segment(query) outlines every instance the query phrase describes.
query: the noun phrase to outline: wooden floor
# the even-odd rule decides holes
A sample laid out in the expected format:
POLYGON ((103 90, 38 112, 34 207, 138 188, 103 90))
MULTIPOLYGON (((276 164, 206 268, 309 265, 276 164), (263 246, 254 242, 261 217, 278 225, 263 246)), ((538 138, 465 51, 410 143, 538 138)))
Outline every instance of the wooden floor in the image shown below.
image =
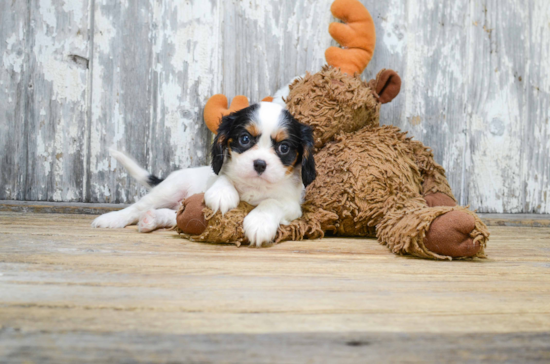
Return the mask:
POLYGON ((545 227, 492 227, 487 260, 442 262, 394 256, 374 240, 356 239, 326 239, 318 241, 287 242, 268 249, 254 249, 189 242, 168 231, 139 235, 135 228, 116 230, 93 230, 89 226, 94 216, 0 212, 0 363, 126 362, 226 362, 243 363, 302 362, 448 362, 550 362, 550 229, 545 227))

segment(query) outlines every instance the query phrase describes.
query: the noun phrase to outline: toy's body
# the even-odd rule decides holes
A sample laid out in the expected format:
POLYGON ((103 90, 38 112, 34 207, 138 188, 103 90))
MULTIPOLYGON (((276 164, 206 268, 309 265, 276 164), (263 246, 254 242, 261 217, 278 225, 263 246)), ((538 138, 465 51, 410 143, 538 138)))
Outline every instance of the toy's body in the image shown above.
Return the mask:
MULTIPOLYGON (((410 139, 396 127, 379 125, 379 109, 382 103, 390 102, 399 93, 400 79, 393 71, 381 71, 376 79, 367 83, 359 78, 360 69, 348 64, 334 64, 317 73, 297 80, 292 84, 286 102, 287 108, 297 120, 313 127, 316 151, 317 179, 307 188, 302 217, 287 225, 280 226, 276 242, 309 238, 322 238, 327 231, 339 236, 375 236, 394 253, 437 259, 483 256, 488 234, 486 227, 474 213, 463 207, 458 207, 445 176, 443 168, 434 162, 432 152, 421 143, 410 139)), ((245 241, 242 229, 242 221, 251 207, 243 203, 224 216, 205 210, 206 216, 202 218, 203 205, 201 198, 194 198, 178 215, 178 230, 197 240, 221 243, 245 241), (202 221, 201 229, 189 229, 189 219, 202 221)), ((337 13, 345 9, 361 6, 356 0, 336 0, 332 10, 335 15, 344 20, 353 18, 337 13)), ((335 35, 331 25, 331 33, 343 46, 342 35, 335 35)), ((366 15, 362 12, 358 19, 365 22, 366 15)), ((215 114, 210 107, 209 114, 215 114)))

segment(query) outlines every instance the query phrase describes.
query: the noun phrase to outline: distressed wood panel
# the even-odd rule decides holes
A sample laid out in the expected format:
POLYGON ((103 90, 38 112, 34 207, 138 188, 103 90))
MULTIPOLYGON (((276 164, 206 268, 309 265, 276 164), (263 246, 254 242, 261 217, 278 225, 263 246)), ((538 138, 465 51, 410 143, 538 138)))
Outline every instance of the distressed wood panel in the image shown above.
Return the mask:
POLYGON ((446 168, 449 180, 459 201, 483 212, 513 212, 550 213, 550 130, 548 125, 550 102, 550 2, 540 0, 474 1, 392 0, 384 4, 364 0, 365 5, 372 9, 377 28, 377 48, 369 69, 393 68, 403 76, 404 87, 399 98, 383 109, 381 116, 383 123, 397 125, 433 148, 436 160, 446 168))
POLYGON ((27 45, 29 28, 29 8, 27 2, 17 1, 1 1, 0 6, 0 65, 1 69, 0 76, 0 199, 25 199, 25 195, 27 155, 26 126, 25 119, 26 97, 28 78, 28 49, 27 45))
POLYGON ((92 67, 92 90, 88 172, 86 183, 86 201, 113 202, 122 202, 128 200, 128 196, 136 197, 141 189, 135 184, 129 185, 124 171, 116 169, 116 162, 109 157, 108 148, 116 147, 129 153, 141 164, 145 166, 147 158, 147 144, 151 119, 152 83, 152 47, 150 35, 153 11, 151 2, 147 0, 126 2, 94 1, 94 37, 92 67))
POLYGON ((31 29, 29 43, 29 80, 26 104, 27 142, 27 176, 25 200, 74 201, 82 201, 82 178, 84 174, 83 154, 85 142, 84 135, 86 120, 86 105, 88 66, 87 60, 88 52, 89 5, 87 0, 65 2, 46 0, 29 1, 31 29))
POLYGON ((519 2, 509 0, 505 1, 483 1, 472 5, 472 37, 473 45, 468 84, 468 101, 465 107, 468 111, 470 162, 466 178, 469 194, 466 199, 485 212, 550 212, 550 202, 547 198, 550 178, 550 131, 548 127, 548 110, 550 106, 550 57, 550 3, 541 1, 519 2))
MULTIPOLYGON (((174 169, 206 163, 210 136, 202 121, 202 108, 210 94, 222 92, 230 98, 242 93, 255 102, 270 94, 296 76, 319 69, 324 62, 324 50, 333 43, 328 34, 330 0, 266 1, 125 1, 112 3, 105 0, 64 2, 57 0, 35 0, 28 2, 2 2, 0 54, 5 71, 0 76, 0 115, 6 120, 0 124, 1 199, 133 203, 144 191, 108 155, 109 146, 127 151, 152 172, 164 176, 174 169)), ((382 123, 397 125, 434 149, 435 159, 447 169, 449 180, 459 201, 485 212, 517 212, 550 213, 550 132, 548 123, 550 102, 550 3, 544 0, 461 0, 390 0, 383 2, 362 0, 372 14, 377 28, 377 50, 363 77, 370 80, 382 68, 396 69, 405 81, 400 97, 382 109, 382 123)))
POLYGON ((108 156, 108 148, 113 147, 127 151, 144 167, 161 176, 165 176, 174 169, 207 164, 207 149, 209 136, 202 120, 202 108, 208 98, 219 86, 218 30, 217 2, 151 2, 147 0, 115 3, 105 0, 95 2, 94 21, 94 43, 90 143, 90 154, 86 200, 93 202, 134 202, 144 191, 121 169, 117 168, 116 161, 108 156))
MULTIPOLYGON (((447 176, 456 196, 460 199, 465 147, 464 98, 463 68, 467 51, 467 40, 465 36, 465 21, 469 10, 467 2, 450 0, 440 1, 410 1, 405 4, 406 12, 399 11, 397 16, 392 14, 384 16, 396 21, 405 20, 407 27, 403 32, 395 31, 387 26, 379 26, 385 33, 378 37, 382 48, 386 46, 385 39, 390 38, 387 42, 390 46, 397 41, 405 43, 394 47, 396 52, 402 57, 398 71, 403 77, 403 87, 399 102, 389 107, 400 116, 387 118, 389 111, 382 115, 382 123, 396 125, 407 131, 417 139, 422 141, 433 149, 436 160, 447 169, 447 176)), ((389 57, 378 60, 380 68, 385 67, 384 63, 389 57)))
POLYGON ((324 51, 332 44, 327 29, 331 20, 330 7, 333 0, 316 1, 313 7, 311 2, 288 0, 273 2, 261 0, 224 2, 222 36, 223 83, 220 91, 231 98, 237 95, 246 95, 253 103, 271 94, 297 76, 303 75, 307 71, 317 72, 324 63, 324 51))

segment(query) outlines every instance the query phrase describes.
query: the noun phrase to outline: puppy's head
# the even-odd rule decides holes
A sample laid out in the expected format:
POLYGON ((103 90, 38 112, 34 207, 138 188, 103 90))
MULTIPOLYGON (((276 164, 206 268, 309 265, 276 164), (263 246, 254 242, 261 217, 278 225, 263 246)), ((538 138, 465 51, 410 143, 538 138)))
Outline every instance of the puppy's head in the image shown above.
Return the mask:
POLYGON ((298 122, 285 108, 273 103, 261 102, 224 117, 221 122, 212 149, 212 166, 215 173, 219 174, 223 167, 225 172, 243 179, 256 180, 260 182, 277 183, 291 176, 297 168, 301 168, 301 175, 302 181, 305 186, 309 185, 316 177, 315 165, 313 155, 313 140, 311 128, 298 122))

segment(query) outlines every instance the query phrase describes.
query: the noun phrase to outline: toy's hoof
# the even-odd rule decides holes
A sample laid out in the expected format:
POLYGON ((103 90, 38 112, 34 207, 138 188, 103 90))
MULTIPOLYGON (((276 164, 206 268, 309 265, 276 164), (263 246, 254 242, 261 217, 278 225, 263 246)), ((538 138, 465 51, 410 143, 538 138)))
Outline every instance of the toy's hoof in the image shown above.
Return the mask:
POLYGON ((204 193, 196 194, 188 198, 183 201, 184 209, 177 215, 177 226, 182 232, 191 235, 200 235, 205 231, 207 224, 203 211, 205 207, 204 200, 204 193))
POLYGON ((452 211, 440 216, 434 220, 426 234, 424 241, 426 248, 435 253, 441 255, 449 256, 454 258, 465 257, 473 257, 480 251, 481 247, 479 242, 474 242, 470 234, 475 228, 475 221, 474 217, 462 211, 452 211))
POLYGON ((427 205, 430 207, 445 206, 454 206, 458 205, 456 203, 452 198, 445 194, 440 192, 436 192, 436 193, 429 194, 424 196, 425 201, 426 199, 427 205))

